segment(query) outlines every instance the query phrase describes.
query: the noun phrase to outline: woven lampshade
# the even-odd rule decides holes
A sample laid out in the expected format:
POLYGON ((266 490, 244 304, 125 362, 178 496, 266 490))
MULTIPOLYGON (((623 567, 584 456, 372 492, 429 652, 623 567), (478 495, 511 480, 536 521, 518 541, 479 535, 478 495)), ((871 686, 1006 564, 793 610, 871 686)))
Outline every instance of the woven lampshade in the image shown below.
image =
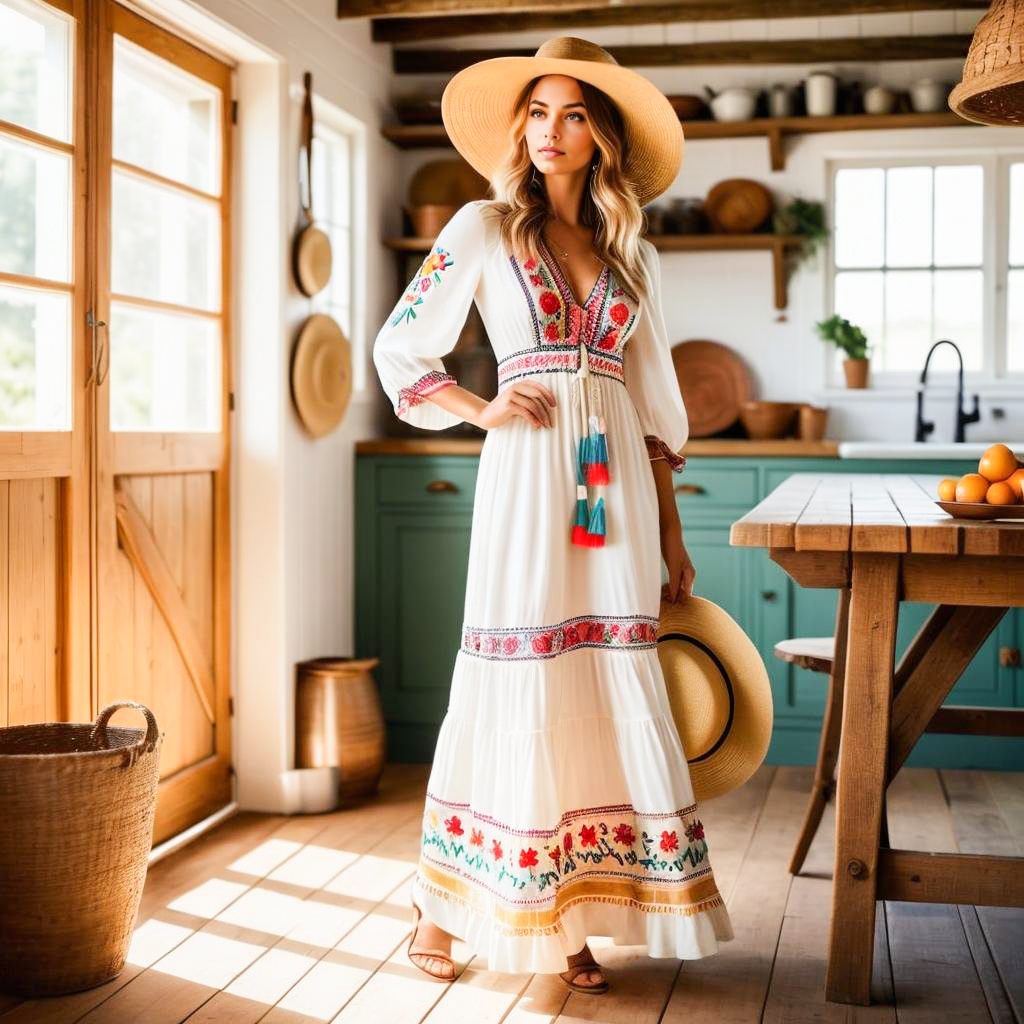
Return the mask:
POLYGON ((1024 2, 1020 0, 994 0, 989 10, 978 24, 964 66, 962 81, 951 91, 948 102, 951 109, 964 118, 980 123, 999 125, 1024 125, 1024 2))

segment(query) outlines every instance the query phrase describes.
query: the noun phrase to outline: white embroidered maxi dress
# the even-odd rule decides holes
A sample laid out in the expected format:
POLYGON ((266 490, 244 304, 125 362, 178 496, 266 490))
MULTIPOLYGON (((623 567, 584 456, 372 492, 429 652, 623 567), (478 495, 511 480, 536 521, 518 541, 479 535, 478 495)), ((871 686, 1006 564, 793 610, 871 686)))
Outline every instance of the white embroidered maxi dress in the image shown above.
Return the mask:
POLYGON ((489 200, 467 203, 451 218, 376 338, 372 358, 398 416, 417 426, 440 430, 462 421, 425 397, 454 382, 440 358, 452 350, 474 299, 498 362, 498 388, 529 375, 555 392, 554 427, 534 428, 520 416, 486 432, 479 458, 461 641, 429 777, 413 896, 427 916, 501 972, 559 972, 589 936, 608 936, 616 944, 645 944, 649 956, 693 959, 713 954, 734 932, 716 883, 683 749, 673 721, 655 643, 662 582, 657 496, 649 459, 664 458, 681 471, 688 425, 671 360, 662 313, 658 254, 646 239, 640 244, 653 287, 651 303, 633 304, 607 265, 581 307, 547 249, 536 259, 515 259, 503 246, 489 200), (579 484, 577 456, 582 429, 579 371, 583 362, 598 385, 608 453, 609 482, 585 489, 604 497, 605 535, 600 547, 570 542, 579 484))

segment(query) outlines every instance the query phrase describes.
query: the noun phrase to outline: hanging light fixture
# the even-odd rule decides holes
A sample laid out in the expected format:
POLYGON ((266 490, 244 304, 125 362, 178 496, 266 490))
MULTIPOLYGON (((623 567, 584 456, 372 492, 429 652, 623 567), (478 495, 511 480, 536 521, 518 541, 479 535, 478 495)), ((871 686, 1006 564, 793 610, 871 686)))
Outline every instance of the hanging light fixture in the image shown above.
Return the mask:
POLYGON ((965 119, 985 124, 1002 125, 1024 125, 1024 0, 993 0, 991 7, 977 25, 964 65, 962 81, 951 91, 948 102, 951 109, 965 119))

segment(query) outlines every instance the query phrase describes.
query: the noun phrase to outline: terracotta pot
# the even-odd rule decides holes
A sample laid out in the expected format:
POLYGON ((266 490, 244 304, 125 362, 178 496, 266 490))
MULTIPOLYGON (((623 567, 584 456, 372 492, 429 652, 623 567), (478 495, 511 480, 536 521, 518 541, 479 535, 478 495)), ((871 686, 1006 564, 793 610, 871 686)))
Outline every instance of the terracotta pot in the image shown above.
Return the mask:
POLYGON ((843 360, 843 365, 847 388, 866 388, 868 384, 869 361, 867 358, 853 359, 848 358, 843 360))

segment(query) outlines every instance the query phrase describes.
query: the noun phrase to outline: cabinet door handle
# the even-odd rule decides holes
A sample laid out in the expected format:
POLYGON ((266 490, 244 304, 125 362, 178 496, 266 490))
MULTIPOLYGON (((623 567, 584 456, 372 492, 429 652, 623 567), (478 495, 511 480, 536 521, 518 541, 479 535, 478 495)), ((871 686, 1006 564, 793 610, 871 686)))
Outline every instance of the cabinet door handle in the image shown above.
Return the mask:
POLYGON ((705 494, 706 490, 702 485, 696 484, 690 484, 684 483, 676 486, 675 489, 675 493, 680 494, 705 494))
POLYGON ((773 590, 762 590, 761 595, 762 599, 767 602, 774 602, 777 598, 777 592, 773 590))
POLYGON ((457 493, 459 489, 455 483, 449 480, 434 480, 426 483, 425 490, 429 493, 448 492, 453 493, 457 493))
POLYGON ((1017 668, 1021 666, 1021 649, 1011 646, 1002 646, 999 650, 999 662, 1001 667, 1013 668, 1017 668))

